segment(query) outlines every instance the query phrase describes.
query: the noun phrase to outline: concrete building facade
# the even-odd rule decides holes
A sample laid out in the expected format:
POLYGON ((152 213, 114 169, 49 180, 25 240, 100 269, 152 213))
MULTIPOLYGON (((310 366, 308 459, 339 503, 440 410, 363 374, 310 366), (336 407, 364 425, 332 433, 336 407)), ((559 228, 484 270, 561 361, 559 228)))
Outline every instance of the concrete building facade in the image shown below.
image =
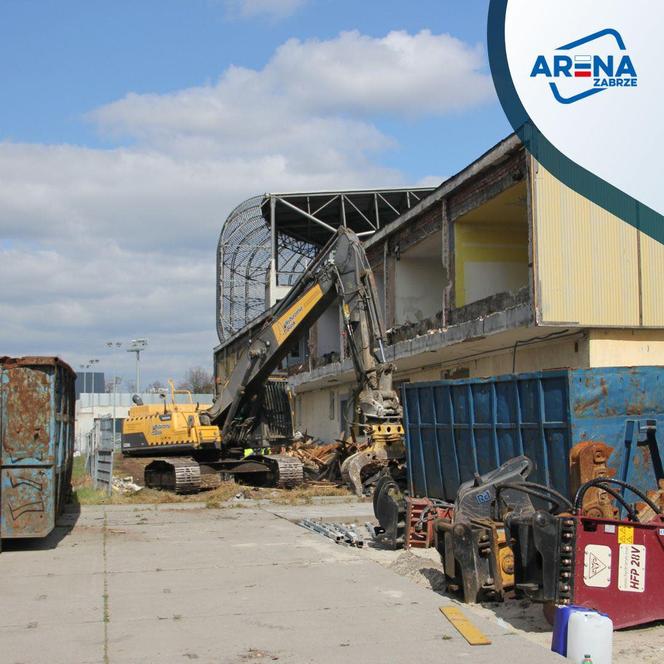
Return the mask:
MULTIPOLYGON (((566 367, 578 368, 664 364, 664 246, 569 189, 527 154, 516 135, 511 135, 366 240, 365 245, 374 272, 388 331, 387 358, 397 365, 396 383, 463 377, 479 377, 566 367)), ((290 367, 290 381, 294 390, 296 427, 326 441, 339 437, 352 417, 353 371, 340 330, 338 309, 333 305, 309 333, 302 359, 290 367)))

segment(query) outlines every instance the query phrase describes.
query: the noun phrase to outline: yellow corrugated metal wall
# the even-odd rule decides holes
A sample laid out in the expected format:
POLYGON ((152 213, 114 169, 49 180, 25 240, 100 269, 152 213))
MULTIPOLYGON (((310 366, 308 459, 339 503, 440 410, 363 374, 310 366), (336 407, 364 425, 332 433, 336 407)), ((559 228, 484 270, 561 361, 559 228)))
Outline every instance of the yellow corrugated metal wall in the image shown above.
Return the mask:
POLYGON ((664 325, 664 304, 659 296, 664 278, 664 253, 662 246, 564 185, 535 161, 531 159, 535 296, 539 323, 567 323, 585 326, 635 327, 641 324, 652 326, 664 325), (639 288, 639 239, 643 280, 639 288))
POLYGON ((642 285, 643 319, 643 326, 664 326, 664 245, 640 232, 641 275, 642 285))

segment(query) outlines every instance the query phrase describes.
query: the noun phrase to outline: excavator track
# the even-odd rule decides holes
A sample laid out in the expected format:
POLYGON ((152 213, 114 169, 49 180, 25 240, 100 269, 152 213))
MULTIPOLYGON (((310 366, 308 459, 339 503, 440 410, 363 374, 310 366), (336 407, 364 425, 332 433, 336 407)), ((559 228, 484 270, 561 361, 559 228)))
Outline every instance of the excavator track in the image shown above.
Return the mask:
MULTIPOLYGON (((145 467, 145 487, 171 491, 181 494, 193 494, 205 489, 217 488, 221 483, 220 469, 214 463, 200 464, 193 459, 179 458, 158 458, 145 467)), ((298 458, 285 455, 252 455, 237 466, 226 470, 231 474, 237 473, 239 477, 262 476, 261 485, 279 488, 291 488, 304 482, 303 465, 298 458)))
POLYGON ((173 491, 178 494, 198 493, 201 489, 201 467, 194 459, 161 458, 156 459, 145 467, 145 487, 173 491))
POLYGON ((304 467, 302 463, 298 458, 285 455, 260 455, 258 458, 262 460, 269 468, 271 473, 272 479, 271 485, 278 488, 290 488, 302 484, 304 480, 304 467))

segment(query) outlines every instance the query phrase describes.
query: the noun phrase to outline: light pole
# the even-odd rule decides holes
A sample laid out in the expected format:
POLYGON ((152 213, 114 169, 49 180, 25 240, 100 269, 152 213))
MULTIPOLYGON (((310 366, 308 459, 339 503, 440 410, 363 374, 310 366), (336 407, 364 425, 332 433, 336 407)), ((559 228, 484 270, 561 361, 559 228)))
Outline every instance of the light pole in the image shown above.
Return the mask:
POLYGON ((94 402, 95 386, 95 382, 94 365, 99 363, 99 359, 94 358, 89 360, 88 367, 93 367, 92 375, 91 404, 91 410, 93 417, 94 421, 94 402))
POLYGON ((91 361, 86 364, 82 364, 81 363, 80 368, 84 370, 84 386, 83 393, 87 395, 87 379, 88 371, 92 366, 92 361, 91 361))
POLYGON ((126 348, 127 352, 132 352, 136 354, 136 393, 140 395, 140 353, 147 347, 148 343, 148 339, 144 338, 135 339, 130 342, 129 348, 126 348))
MULTIPOLYGON (((80 393, 80 400, 81 405, 79 414, 79 418, 82 413, 83 396, 86 392, 87 382, 87 377, 86 368, 85 364, 80 364, 79 367, 83 372, 84 382, 83 387, 80 393)), ((77 427, 79 438, 79 447, 82 449, 81 427, 77 421, 76 429, 77 427)), ((87 452, 87 444, 86 446, 86 454, 87 452)))
MULTIPOLYGON (((80 367, 83 371, 84 379, 84 384, 83 391, 81 394, 81 415, 83 411, 83 394, 87 394, 87 371, 91 365, 89 364, 81 364, 80 367)), ((87 444, 87 438, 86 441, 86 454, 89 452, 87 444)), ((93 423, 94 425, 94 418, 93 423)))
POLYGON ((112 431, 113 447, 115 450, 116 430, 116 394, 118 381, 121 381, 121 377, 113 376, 113 395, 112 418, 112 431))

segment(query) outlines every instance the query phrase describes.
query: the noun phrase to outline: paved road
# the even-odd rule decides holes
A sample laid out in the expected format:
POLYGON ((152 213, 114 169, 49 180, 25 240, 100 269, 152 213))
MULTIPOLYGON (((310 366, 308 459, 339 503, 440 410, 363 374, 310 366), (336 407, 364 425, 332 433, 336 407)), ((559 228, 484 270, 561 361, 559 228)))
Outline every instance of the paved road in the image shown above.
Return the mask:
POLYGON ((32 545, 18 549, 13 545, 0 554, 0 661, 4 664, 113 664, 190 662, 224 664, 277 661, 292 664, 352 661, 373 664, 480 661, 484 663, 561 662, 560 658, 496 624, 473 616, 473 620, 494 640, 491 646, 470 648, 441 615, 438 608, 449 601, 375 563, 362 551, 346 548, 296 526, 285 518, 296 513, 291 507, 276 514, 258 507, 209 510, 199 505, 84 507, 73 528, 58 528, 49 548, 32 545))

